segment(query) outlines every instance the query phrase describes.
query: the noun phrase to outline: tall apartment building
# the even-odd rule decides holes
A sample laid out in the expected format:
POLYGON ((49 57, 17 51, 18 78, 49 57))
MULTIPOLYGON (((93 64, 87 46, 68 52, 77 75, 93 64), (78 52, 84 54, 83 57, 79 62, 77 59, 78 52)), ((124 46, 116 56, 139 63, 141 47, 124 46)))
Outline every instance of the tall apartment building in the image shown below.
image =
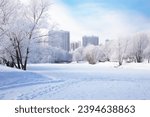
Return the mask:
POLYGON ((77 42, 72 42, 71 45, 71 49, 70 47, 71 51, 73 51, 81 46, 81 42, 79 41, 77 42))
POLYGON ((83 36, 82 39, 82 43, 83 47, 87 47, 86 46, 91 44, 94 45, 99 45, 99 37, 95 36, 83 36))
POLYGON ((61 31, 49 31, 49 41, 48 39, 49 45, 51 45, 52 47, 56 47, 64 50, 68 52, 69 52, 70 48, 70 33, 67 31, 59 30, 61 31))

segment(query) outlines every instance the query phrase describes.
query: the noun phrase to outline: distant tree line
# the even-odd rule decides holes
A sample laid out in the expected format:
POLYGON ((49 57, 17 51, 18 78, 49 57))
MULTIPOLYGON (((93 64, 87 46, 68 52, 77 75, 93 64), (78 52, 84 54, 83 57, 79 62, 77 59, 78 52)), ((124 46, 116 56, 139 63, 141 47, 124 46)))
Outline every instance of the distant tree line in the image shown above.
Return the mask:
POLYGON ((73 61, 78 61, 76 62, 83 61, 87 61, 91 64, 95 64, 98 62, 104 62, 106 61, 115 62, 113 61, 118 62, 119 67, 124 62, 133 62, 140 63, 146 60, 146 61, 150 62, 150 37, 145 33, 138 33, 133 36, 128 37, 120 38, 116 40, 112 40, 106 41, 107 42, 103 45, 98 46, 90 45, 86 47, 85 48, 81 47, 77 49, 73 52, 73 61))
POLYGON ((83 61, 87 61, 91 64, 95 64, 98 62, 113 61, 118 62, 119 67, 124 62, 135 62, 140 63, 146 60, 150 63, 150 36, 146 33, 137 33, 136 35, 128 37, 120 38, 117 40, 109 40, 103 45, 98 46, 90 45, 86 47, 80 47, 71 53, 69 53, 61 49, 54 47, 42 45, 39 41, 43 40, 45 35, 40 32, 44 27, 43 23, 45 24, 47 19, 46 19, 48 8, 52 5, 48 1, 42 0, 30 0, 28 4, 23 4, 17 0, 4 0, 0 0, 0 64, 6 65, 10 67, 15 67, 19 69, 26 70, 28 63, 52 63, 69 62, 74 61, 78 62, 83 61))

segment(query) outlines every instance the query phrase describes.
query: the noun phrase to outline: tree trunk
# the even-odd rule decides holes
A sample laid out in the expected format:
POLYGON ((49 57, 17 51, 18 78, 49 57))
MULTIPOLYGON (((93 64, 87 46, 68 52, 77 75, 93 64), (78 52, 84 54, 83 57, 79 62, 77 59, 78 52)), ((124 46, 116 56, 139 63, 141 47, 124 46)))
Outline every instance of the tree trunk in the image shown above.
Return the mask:
POLYGON ((19 60, 20 62, 19 58, 20 60, 18 52, 16 49, 16 59, 18 67, 16 68, 21 69, 20 64, 20 63, 19 60))
POLYGON ((26 70, 27 68, 27 64, 29 51, 29 47, 28 46, 26 53, 25 62, 24 63, 23 70, 26 70))
POLYGON ((148 63, 150 63, 150 58, 148 58, 148 63))

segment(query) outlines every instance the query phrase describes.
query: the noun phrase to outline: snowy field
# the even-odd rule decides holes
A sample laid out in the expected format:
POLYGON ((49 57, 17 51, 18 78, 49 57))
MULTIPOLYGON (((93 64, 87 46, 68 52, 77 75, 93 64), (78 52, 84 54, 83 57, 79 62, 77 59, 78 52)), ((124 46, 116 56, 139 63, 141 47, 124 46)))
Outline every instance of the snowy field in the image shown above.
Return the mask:
POLYGON ((3 67, 5 66, 0 66, 0 100, 9 99, 25 100, 46 99, 75 99, 73 100, 80 99, 128 99, 150 99, 150 64, 135 64, 133 63, 129 64, 125 64, 118 68, 114 67, 118 63, 100 63, 95 65, 91 65, 84 63, 78 64, 73 63, 69 64, 36 64, 28 66, 28 71, 26 72, 19 70, 3 67))

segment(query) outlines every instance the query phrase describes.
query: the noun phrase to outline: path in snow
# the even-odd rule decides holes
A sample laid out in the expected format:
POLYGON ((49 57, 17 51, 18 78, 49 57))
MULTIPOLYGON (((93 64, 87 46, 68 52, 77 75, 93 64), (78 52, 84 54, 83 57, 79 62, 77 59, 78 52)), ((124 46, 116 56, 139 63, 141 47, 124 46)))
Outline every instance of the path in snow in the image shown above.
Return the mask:
MULTIPOLYGON (((17 82, 12 80, 9 78, 10 83, 6 83, 7 77, 4 85, 0 82, 0 99, 150 99, 150 65, 141 64, 135 65, 137 64, 128 64, 118 68, 114 68, 114 63, 101 63, 96 65, 82 64, 45 64, 29 65, 29 70, 27 74, 31 74, 32 78, 28 75, 27 80, 19 80, 19 76, 17 82), (43 77, 36 77, 41 76, 43 77)), ((1 74, 0 72, 0 76, 2 76, 1 74)), ((5 77, 7 76, 5 73, 5 77)))

